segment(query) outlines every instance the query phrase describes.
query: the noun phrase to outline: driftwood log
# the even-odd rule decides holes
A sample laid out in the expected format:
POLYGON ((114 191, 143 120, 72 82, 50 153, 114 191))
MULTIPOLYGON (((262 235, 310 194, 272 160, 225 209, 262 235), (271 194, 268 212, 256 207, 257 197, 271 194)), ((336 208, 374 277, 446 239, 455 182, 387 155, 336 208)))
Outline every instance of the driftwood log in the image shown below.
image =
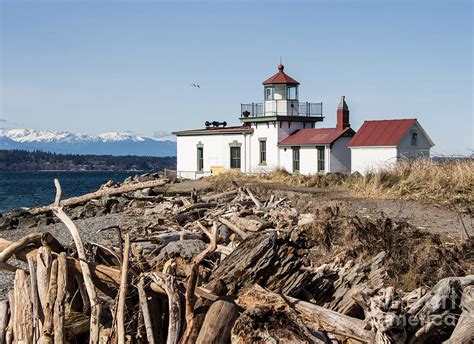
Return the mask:
POLYGON ((240 293, 237 304, 243 308, 250 309, 257 306, 268 307, 275 309, 285 308, 289 307, 296 311, 305 322, 307 327, 312 329, 316 332, 320 330, 347 338, 351 338, 363 342, 373 342, 375 337, 373 333, 364 329, 364 325, 362 320, 350 317, 316 305, 290 297, 279 295, 266 290, 258 285, 254 285, 240 293))
MULTIPOLYGON (((144 189, 157 187, 165 185, 168 183, 168 179, 158 179, 154 180, 121 186, 120 187, 104 189, 91 193, 76 197, 73 197, 62 201, 61 203, 62 207, 65 207, 74 205, 84 203, 91 200, 96 199, 107 196, 113 196, 144 189)), ((33 208, 28 211, 31 215, 36 215, 54 210, 55 205, 51 203, 51 205, 33 208)))
POLYGON ((223 300, 215 301, 208 310, 196 341, 197 344, 223 344, 228 343, 235 320, 238 318, 239 314, 238 307, 232 302, 223 300))
POLYGON ((7 300, 2 300, 4 301, 0 301, 0 343, 4 343, 6 333, 9 320, 9 305, 7 300))

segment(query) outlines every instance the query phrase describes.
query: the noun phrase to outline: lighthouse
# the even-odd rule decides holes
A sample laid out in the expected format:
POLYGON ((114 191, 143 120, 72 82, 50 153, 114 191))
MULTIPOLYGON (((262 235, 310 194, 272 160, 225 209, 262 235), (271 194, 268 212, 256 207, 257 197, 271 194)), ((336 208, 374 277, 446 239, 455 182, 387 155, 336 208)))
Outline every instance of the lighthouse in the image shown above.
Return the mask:
POLYGON ((309 174, 350 170, 350 152, 346 144, 354 133, 349 124, 349 110, 344 100, 337 110, 338 128, 316 128, 324 119, 322 102, 300 101, 300 83, 286 72, 285 66, 279 64, 275 73, 263 81, 263 97, 260 101, 240 104, 240 126, 228 126, 221 119, 211 118, 206 122, 206 128, 176 132, 177 140, 177 172, 179 177, 193 179, 220 173, 225 170, 236 170, 246 173, 263 173, 282 168, 290 172, 309 174))

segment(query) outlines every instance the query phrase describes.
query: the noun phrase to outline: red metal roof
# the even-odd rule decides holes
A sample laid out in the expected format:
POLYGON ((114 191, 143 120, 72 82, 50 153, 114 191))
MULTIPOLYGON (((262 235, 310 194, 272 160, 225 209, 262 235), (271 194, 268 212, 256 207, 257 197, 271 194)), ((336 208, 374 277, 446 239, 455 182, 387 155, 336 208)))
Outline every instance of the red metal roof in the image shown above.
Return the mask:
POLYGON ((284 66, 280 64, 278 67, 278 72, 271 77, 264 81, 263 84, 292 84, 299 85, 299 82, 294 79, 286 74, 284 72, 284 66))
POLYGON ((328 144, 332 143, 344 134, 349 131, 353 132, 352 128, 346 128, 342 130, 335 128, 318 128, 314 129, 301 129, 279 142, 280 145, 309 145, 328 144))
POLYGON ((354 137, 351 140, 348 145, 349 147, 360 146, 394 146, 398 145, 407 132, 417 121, 416 119, 400 119, 398 120, 383 120, 365 121, 354 137))

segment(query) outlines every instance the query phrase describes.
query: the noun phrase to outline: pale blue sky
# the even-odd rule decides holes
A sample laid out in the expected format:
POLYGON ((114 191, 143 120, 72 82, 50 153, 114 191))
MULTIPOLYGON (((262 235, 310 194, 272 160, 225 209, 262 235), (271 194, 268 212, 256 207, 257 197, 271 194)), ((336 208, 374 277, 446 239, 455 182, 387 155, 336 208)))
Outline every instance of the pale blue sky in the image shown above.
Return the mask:
POLYGON ((279 56, 283 56, 285 71, 300 82, 300 100, 324 103, 325 120, 320 126, 333 126, 339 96, 345 95, 351 111, 351 124, 356 130, 365 119, 418 118, 435 143, 434 152, 448 154, 459 153, 468 154, 473 147, 473 1, 245 1, 231 2, 205 1, 183 2, 98 0, 94 1, 41 1, 1 0, 1 88, 0 127, 20 127, 94 133, 109 131, 129 131, 147 136, 185 129, 202 127, 206 120, 225 120, 230 124, 236 124, 241 102, 261 102, 263 95, 261 82, 276 72, 279 56), (190 83, 200 83, 201 89, 191 87, 190 83))

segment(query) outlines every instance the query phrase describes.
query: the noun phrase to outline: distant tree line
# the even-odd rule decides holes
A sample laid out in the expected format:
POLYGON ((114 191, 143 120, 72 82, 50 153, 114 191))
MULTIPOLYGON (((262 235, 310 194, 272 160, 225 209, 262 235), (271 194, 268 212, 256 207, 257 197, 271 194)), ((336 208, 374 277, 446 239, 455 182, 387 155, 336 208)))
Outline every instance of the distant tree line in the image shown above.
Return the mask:
POLYGON ((47 170, 88 171, 124 171, 129 170, 152 171, 161 171, 165 169, 175 169, 176 165, 176 157, 160 157, 138 156, 122 156, 100 155, 59 154, 40 151, 35 151, 31 152, 22 150, 0 150, 0 171, 43 171, 47 170))

